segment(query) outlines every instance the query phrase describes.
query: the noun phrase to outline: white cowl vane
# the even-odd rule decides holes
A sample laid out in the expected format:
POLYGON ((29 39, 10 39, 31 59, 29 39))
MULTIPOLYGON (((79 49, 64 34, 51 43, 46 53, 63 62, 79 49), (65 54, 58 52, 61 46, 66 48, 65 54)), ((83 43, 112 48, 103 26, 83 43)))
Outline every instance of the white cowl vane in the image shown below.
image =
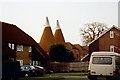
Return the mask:
POLYGON ((57 20, 56 30, 60 29, 59 21, 57 20))
POLYGON ((46 22, 44 26, 46 27, 50 27, 50 23, 49 22, 48 17, 46 17, 46 22))

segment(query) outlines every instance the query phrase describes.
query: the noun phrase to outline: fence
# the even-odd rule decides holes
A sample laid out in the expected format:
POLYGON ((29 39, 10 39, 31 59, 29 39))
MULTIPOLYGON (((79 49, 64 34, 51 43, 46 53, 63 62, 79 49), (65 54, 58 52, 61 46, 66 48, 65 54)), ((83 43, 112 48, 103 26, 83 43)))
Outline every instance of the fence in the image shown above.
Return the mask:
POLYGON ((50 70, 54 72, 66 72, 75 71, 79 71, 84 72, 82 71, 87 72, 88 70, 88 62, 73 62, 69 63, 61 62, 50 62, 49 66, 50 64, 50 70))

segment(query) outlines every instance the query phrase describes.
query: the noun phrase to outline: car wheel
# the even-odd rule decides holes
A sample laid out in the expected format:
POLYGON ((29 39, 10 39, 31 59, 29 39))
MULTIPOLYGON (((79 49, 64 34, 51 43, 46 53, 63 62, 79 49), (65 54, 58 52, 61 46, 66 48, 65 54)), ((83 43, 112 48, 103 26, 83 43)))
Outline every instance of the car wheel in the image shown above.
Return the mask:
POLYGON ((113 80, 112 77, 107 77, 106 80, 113 80))
POLYGON ((39 76, 38 75, 38 73, 35 73, 35 77, 39 76))
POLYGON ((89 80, 97 80, 97 77, 95 76, 89 76, 89 80))

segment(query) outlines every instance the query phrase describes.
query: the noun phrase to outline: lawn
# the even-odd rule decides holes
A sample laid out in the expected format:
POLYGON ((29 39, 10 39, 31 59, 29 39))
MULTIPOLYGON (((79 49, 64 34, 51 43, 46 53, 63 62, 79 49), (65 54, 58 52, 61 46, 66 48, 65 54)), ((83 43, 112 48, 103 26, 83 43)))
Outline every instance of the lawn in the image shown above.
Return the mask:
POLYGON ((72 73, 58 73, 46 74, 42 77, 31 77, 21 78, 18 80, 55 80, 64 79, 66 75, 67 76, 78 76, 87 75, 87 73, 79 72, 74 73, 76 72, 72 73))

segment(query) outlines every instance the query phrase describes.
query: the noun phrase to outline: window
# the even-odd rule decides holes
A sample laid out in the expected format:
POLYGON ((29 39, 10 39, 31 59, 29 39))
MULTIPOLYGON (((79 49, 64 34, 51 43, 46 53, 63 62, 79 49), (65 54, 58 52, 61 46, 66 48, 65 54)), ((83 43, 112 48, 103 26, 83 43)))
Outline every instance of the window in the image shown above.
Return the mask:
POLYGON ((35 61, 33 61, 33 65, 35 65, 35 61))
POLYGON ((14 44, 12 43, 8 43, 8 45, 10 49, 14 50, 14 44))
POLYGON ((11 43, 8 43, 9 48, 11 48, 11 43))
POLYGON ((32 65, 32 60, 28 61, 30 62, 30 65, 32 65))
POLYGON ((110 38, 114 38, 114 32, 112 31, 110 31, 110 38))
POLYGON ((32 52, 32 47, 30 45, 28 52, 32 52))
POLYGON ((11 49, 14 50, 14 45, 13 43, 11 49))
POLYGON ((23 51, 23 45, 17 45, 17 51, 23 51))
POLYGON ((10 61, 15 61, 15 59, 13 58, 9 58, 10 61))
POLYGON ((110 45, 110 52, 114 52, 114 45, 110 45))
POLYGON ((22 65, 23 67, 23 60, 16 60, 19 61, 21 67, 22 65))
POLYGON ((112 58, 110 57, 93 57, 93 59, 92 63, 95 64, 112 64, 112 58))

